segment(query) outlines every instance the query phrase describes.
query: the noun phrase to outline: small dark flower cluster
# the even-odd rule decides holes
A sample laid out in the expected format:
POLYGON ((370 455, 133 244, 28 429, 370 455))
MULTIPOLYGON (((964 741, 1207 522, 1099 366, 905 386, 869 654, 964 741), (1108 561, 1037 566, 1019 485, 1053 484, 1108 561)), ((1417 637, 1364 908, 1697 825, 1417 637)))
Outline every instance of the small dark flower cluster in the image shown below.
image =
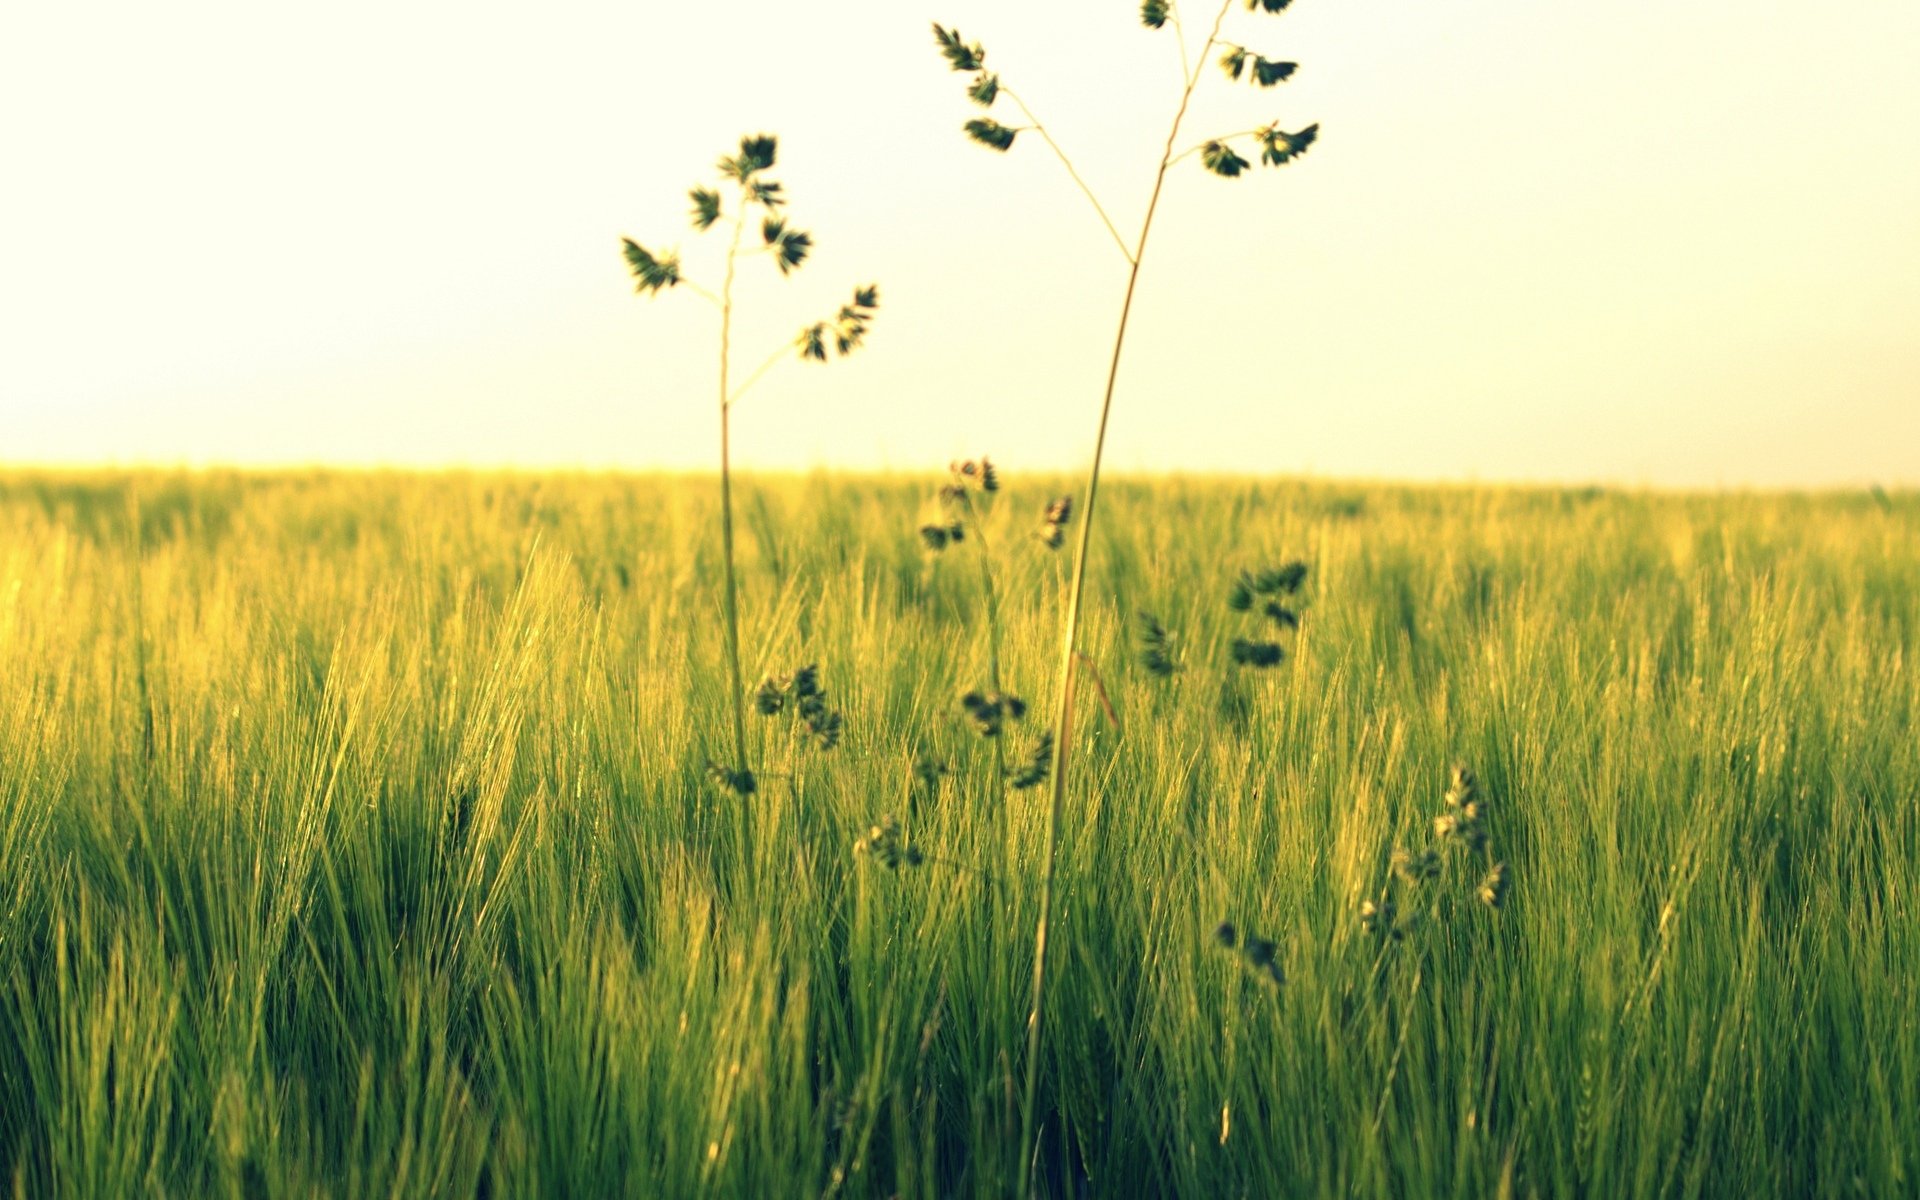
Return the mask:
POLYGON ((1486 848, 1488 838, 1485 822, 1486 803, 1480 796, 1476 778, 1466 766, 1456 763, 1450 770, 1449 785, 1444 797, 1447 809, 1433 819, 1433 836, 1443 844, 1452 843, 1461 845, 1478 854, 1486 848))
POLYGON ((916 755, 911 767, 912 779, 922 787, 931 792, 938 788, 941 779, 952 772, 948 764, 930 753, 923 751, 916 755))
POLYGON ((937 511, 920 524, 918 531, 926 550, 936 554, 965 540, 969 520, 979 515, 972 493, 996 493, 1000 487, 999 474, 989 458, 984 456, 977 460, 954 461, 950 465, 950 481, 940 488, 937 499, 937 511))
MULTIPOLYGON (((1235 612, 1252 613, 1258 604, 1261 615, 1283 631, 1297 630, 1300 622, 1297 612, 1281 601, 1282 596, 1290 598, 1300 591, 1309 571, 1304 562, 1292 561, 1280 567, 1251 572, 1243 571, 1235 580, 1228 593, 1227 604, 1235 612)), ((1230 644, 1230 656, 1233 664, 1258 668, 1278 666, 1286 658, 1286 650, 1278 641, 1267 637, 1235 637, 1230 644)))
POLYGON ((931 553, 941 553, 951 545, 965 541, 965 524, 959 521, 945 522, 928 521, 921 524, 918 532, 926 549, 931 553))
POLYGON ((1180 667, 1173 654, 1173 637, 1156 616, 1143 610, 1137 614, 1138 623, 1136 661, 1151 674, 1162 679, 1172 676, 1180 667))
POLYGON ((984 456, 978 460, 956 460, 950 464, 950 472, 954 478, 954 485, 963 492, 971 487, 989 493, 997 492, 1000 486, 997 470, 988 457, 984 456))
POLYGON ((839 711, 828 708, 820 681, 818 664, 807 664, 787 676, 768 676, 761 681, 754 694, 755 709, 762 715, 771 717, 783 711, 791 704, 796 719, 805 725, 809 734, 822 749, 832 749, 840 743, 843 727, 843 717, 839 711))
MULTIPOLYGON (((795 342, 803 359, 821 362, 827 361, 829 344, 843 357, 849 355, 862 346, 880 302, 877 284, 855 288, 849 303, 842 306, 831 321, 819 322, 802 329, 795 342)), ((775 236, 770 223, 767 237, 775 236)))
MULTIPOLYGON (((1017 696, 1000 693, 987 694, 976 690, 969 690, 960 697, 960 704, 977 732, 983 737, 996 738, 1005 736, 1007 722, 1023 720, 1028 710, 1026 702, 1017 696)), ((1038 786, 1048 778, 1054 750, 1052 731, 1042 731, 1035 740, 1029 752, 1007 779, 1008 786, 1018 790, 1026 790, 1038 786)))
POLYGON ((1042 731, 1026 758, 1008 779, 1009 786, 1017 790, 1026 790, 1037 786, 1047 780, 1054 752, 1054 741, 1051 731, 1042 731))
POLYGON ((743 768, 737 770, 720 763, 709 761, 706 766, 706 773, 715 783, 742 798, 753 795, 757 792, 757 782, 751 770, 743 768))
POLYGON ((1051 501, 1044 511, 1041 523, 1036 530, 1036 535, 1049 550, 1058 550, 1064 543, 1066 528, 1072 516, 1073 502, 1070 496, 1062 495, 1051 501))
POLYGON ((982 737, 996 737, 1001 735, 1006 719, 1018 721, 1024 718, 1028 709, 1025 701, 1014 695, 998 693, 984 694, 976 690, 969 690, 960 697, 961 706, 982 737))
POLYGON ((1395 881, 1413 893, 1432 883, 1439 887, 1454 870, 1454 862, 1468 865, 1477 856, 1487 867, 1472 889, 1476 900, 1489 909, 1502 909, 1511 885, 1511 871, 1506 863, 1492 860, 1486 823, 1486 803, 1473 772, 1462 763, 1450 767, 1448 786, 1444 796, 1446 809, 1432 820, 1434 844, 1418 852, 1396 847, 1390 861, 1392 876, 1387 893, 1379 901, 1365 900, 1358 909, 1361 926, 1370 935, 1399 941, 1413 926, 1402 920, 1391 894, 1395 881))
POLYGON ((859 856, 869 856, 890 870, 918 867, 925 861, 921 851, 906 841, 893 817, 885 816, 853 842, 853 852, 859 856))
MULTIPOLYGON (((937 44, 953 71, 973 74, 967 90, 968 98, 984 109, 990 109, 1003 91, 999 76, 985 69, 986 51, 979 43, 966 44, 957 30, 949 30, 935 23, 933 28, 937 44)), ((1011 127, 987 117, 969 119, 963 127, 968 136, 977 142, 1003 152, 1011 149, 1017 135, 1027 127, 1011 127)))
POLYGON ((1359 920, 1364 931, 1369 935, 1397 941, 1404 936, 1405 928, 1399 923, 1397 906, 1390 897, 1384 897, 1377 903, 1371 900, 1363 901, 1359 909, 1359 920))
POLYGON ((1236 950, 1247 969, 1263 976, 1274 985, 1285 984, 1285 975, 1277 959, 1277 944, 1271 940, 1248 934, 1243 940, 1232 922, 1223 922, 1215 929, 1215 939, 1220 946, 1229 950, 1236 950))

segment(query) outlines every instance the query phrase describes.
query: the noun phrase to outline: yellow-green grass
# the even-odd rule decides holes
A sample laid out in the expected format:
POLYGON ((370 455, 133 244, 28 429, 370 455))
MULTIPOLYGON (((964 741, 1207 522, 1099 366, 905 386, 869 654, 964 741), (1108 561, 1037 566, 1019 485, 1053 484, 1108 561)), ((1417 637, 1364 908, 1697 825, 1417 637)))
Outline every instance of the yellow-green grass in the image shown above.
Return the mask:
MULTIPOLYGON (((995 795, 992 753, 956 700, 985 683, 988 634, 976 565, 924 554, 914 528, 933 479, 747 478, 740 494, 746 675, 817 662, 847 736, 822 751, 783 713, 749 729, 761 791, 742 801, 705 777, 730 740, 718 603, 717 485, 701 478, 15 474, 0 479, 0 1183, 22 1196, 997 1196, 1012 1186, 1045 790, 995 795), (929 861, 894 871, 850 846, 886 813, 929 861), (921 754, 952 768, 932 789, 914 781, 921 754)), ((1094 549, 1086 639, 1117 725, 1086 688, 1063 836, 1041 1084, 1040 1186, 1051 1195, 1898 1196, 1920 1187, 1920 498, 1910 495, 1755 496, 1128 479, 1110 484, 1094 549), (1356 909, 1383 892, 1394 847, 1424 848, 1453 760, 1475 769, 1513 886, 1499 912, 1463 897, 1396 944, 1367 936, 1356 909), (1229 669, 1225 644, 1249 625, 1223 603, 1235 572, 1299 557, 1312 567, 1290 661, 1272 672, 1229 669), (1145 608, 1172 629, 1183 670, 1163 681, 1131 661, 1132 614, 1145 608), (1223 918, 1278 942, 1279 988, 1213 940, 1223 918)), ((1066 562, 1026 535, 1062 481, 1010 478, 994 519, 1006 684, 1035 710, 1008 732, 1017 758, 1047 710, 1066 562)))

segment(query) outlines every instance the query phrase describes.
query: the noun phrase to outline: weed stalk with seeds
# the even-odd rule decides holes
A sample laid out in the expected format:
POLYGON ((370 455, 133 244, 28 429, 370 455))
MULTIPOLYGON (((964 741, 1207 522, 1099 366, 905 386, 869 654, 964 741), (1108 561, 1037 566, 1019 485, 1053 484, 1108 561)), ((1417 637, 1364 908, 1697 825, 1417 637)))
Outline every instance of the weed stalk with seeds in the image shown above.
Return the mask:
POLYGON ((718 355, 718 410, 720 430, 721 525, 724 566, 725 645, 730 681, 732 752, 730 763, 713 766, 712 775, 742 798, 758 790, 745 747, 745 692, 741 667, 729 420, 733 405, 781 361, 796 352, 801 361, 827 362, 831 356, 845 357, 862 346, 879 304, 878 285, 859 286, 832 319, 806 325, 792 342, 771 353, 736 389, 732 377, 736 269, 744 255, 765 255, 784 277, 801 267, 813 249, 812 235, 787 224, 784 187, 768 175, 776 161, 777 139, 770 134, 743 136, 737 154, 723 155, 716 164, 717 187, 698 185, 689 190, 692 228, 704 234, 732 214, 721 283, 716 291, 686 277, 678 250, 654 253, 630 238, 622 238, 623 254, 639 292, 651 297, 682 285, 717 308, 720 320, 718 355), (749 218, 758 221, 759 245, 746 247, 749 218))
POLYGON ((973 141, 1002 153, 1012 149, 1021 133, 1031 131, 1045 143, 1092 206, 1129 268, 1103 393, 1064 618, 1055 712, 1051 795, 1047 823, 1027 1051, 1022 1144, 1022 1192, 1030 1191, 1036 1094, 1055 859, 1071 751, 1072 683, 1102 459, 1114 394, 1142 264, 1168 171, 1177 163, 1197 154, 1205 170, 1222 178, 1237 178, 1253 165, 1235 146, 1246 146, 1264 166, 1283 166, 1303 154, 1317 138, 1317 124, 1289 133, 1277 121, 1245 132, 1212 137, 1184 150, 1178 148, 1191 100, 1217 47, 1223 51, 1218 66, 1230 80, 1269 89, 1292 77, 1298 64, 1269 59, 1221 37, 1236 2, 1271 15, 1283 11, 1292 0, 1222 0, 1197 58, 1190 58, 1176 0, 1145 0, 1138 13, 1144 26, 1157 31, 1172 25, 1184 84, 1158 164, 1140 227, 1131 247, 1070 158, 1021 97, 988 67, 984 46, 966 41, 958 31, 934 25, 936 44, 952 70, 971 76, 966 95, 983 110, 991 110, 1003 96, 1017 109, 1024 123, 1008 125, 982 114, 965 122, 964 130, 973 141))
POLYGON ((919 532, 928 553, 937 554, 971 538, 980 572, 988 629, 988 693, 984 696, 968 691, 961 704, 993 744, 996 806, 1003 800, 1007 777, 1000 717, 1009 702, 1024 711, 1024 702, 1006 694, 1001 669, 1003 632, 1000 617, 992 550, 984 524, 1000 485, 999 472, 988 456, 950 463, 950 480, 939 489, 937 516, 922 523, 919 532), (990 719, 980 720, 983 712, 991 709, 990 719))

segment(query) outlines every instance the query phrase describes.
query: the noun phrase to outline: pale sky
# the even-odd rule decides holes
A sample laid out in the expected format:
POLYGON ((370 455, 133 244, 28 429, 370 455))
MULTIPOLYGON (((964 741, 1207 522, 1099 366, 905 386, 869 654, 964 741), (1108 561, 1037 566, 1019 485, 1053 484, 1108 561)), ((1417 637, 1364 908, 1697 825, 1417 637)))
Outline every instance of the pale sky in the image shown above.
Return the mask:
MULTIPOLYGON (((1078 466, 1087 452, 1126 265, 1056 162, 1030 134, 1005 157, 966 142, 958 126, 976 113, 930 43, 931 20, 959 26, 1064 144, 1124 230, 1136 229, 1181 81, 1172 32, 1141 29, 1131 0, 857 0, 815 5, 736 3, 78 3, 9 4, 0 31, 0 463, 337 464, 702 468, 715 460, 715 313, 693 295, 634 296, 617 239, 681 248, 709 281, 718 239, 688 230, 685 193, 744 132, 775 132, 794 223, 815 234, 816 255, 791 281, 749 262, 738 342, 743 371, 862 282, 879 281, 884 302, 867 351, 841 364, 781 367, 735 411, 741 466, 926 469, 986 451, 1012 471, 1078 466)), ((1208 71, 1182 144, 1268 122, 1321 123, 1321 140, 1299 164, 1228 181, 1177 168, 1149 249, 1109 447, 1113 466, 1399 479, 1600 481, 1667 486, 1920 485, 1920 5, 1908 0, 1832 3, 1299 0, 1278 18, 1234 9, 1226 36, 1302 69, 1265 93, 1208 71)), ((1182 10, 1196 43, 1213 7, 1182 10)))

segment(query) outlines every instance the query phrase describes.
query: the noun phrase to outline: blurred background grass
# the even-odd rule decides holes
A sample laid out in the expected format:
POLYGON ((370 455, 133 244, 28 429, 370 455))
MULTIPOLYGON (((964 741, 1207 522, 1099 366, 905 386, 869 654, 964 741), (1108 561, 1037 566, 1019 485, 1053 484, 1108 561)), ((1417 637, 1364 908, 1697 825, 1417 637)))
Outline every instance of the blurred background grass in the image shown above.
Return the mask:
MULTIPOLYGON (((0 1174, 19 1195, 1001 1195, 1011 1185, 1043 798, 995 795, 990 754, 956 700, 987 682, 983 595, 973 564, 925 555, 915 531, 934 478, 753 477, 742 492, 743 647, 749 679, 816 661, 848 732, 837 750, 809 747, 786 716, 755 721, 760 793, 743 802, 705 780, 726 739, 714 482, 691 477, 16 473, 0 478, 0 1174), (849 848, 885 814, 931 861, 895 872, 849 848), (931 786, 915 780, 917 758, 950 768, 931 786)), ((1920 1145, 1920 737, 1920 497, 1906 493, 1704 495, 1174 479, 1117 481, 1102 504, 1087 639, 1116 719, 1083 702, 1062 856, 1042 1089, 1042 1186, 1052 1195, 1899 1195, 1914 1189, 1920 1145), (1452 760, 1476 769, 1514 889, 1501 912, 1472 908, 1391 946, 1363 934, 1355 909, 1382 891, 1392 848, 1424 846, 1452 760), (1223 603, 1234 573, 1298 557, 1313 568, 1291 661, 1273 672, 1233 673, 1225 646, 1246 622, 1223 603), (1289 983, 1264 984, 1212 940, 1222 918, 1276 940, 1289 983), (1129 660, 1135 611, 1164 620, 1185 669, 1163 682, 1129 660)), ((993 518, 1009 688, 1045 711, 1066 561, 1027 536, 1060 482, 1009 477, 993 518)))

